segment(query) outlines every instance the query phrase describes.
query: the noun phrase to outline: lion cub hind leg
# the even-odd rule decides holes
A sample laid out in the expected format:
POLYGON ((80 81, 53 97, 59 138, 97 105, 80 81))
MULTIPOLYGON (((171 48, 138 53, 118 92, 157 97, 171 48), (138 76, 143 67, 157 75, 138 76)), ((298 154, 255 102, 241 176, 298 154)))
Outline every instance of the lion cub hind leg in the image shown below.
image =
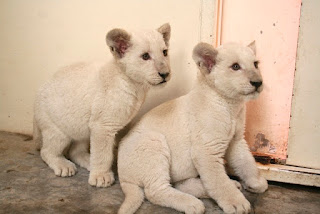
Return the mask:
POLYGON ((153 165, 151 170, 149 168, 150 174, 149 173, 150 179, 152 178, 151 182, 146 185, 144 191, 147 199, 151 202, 162 206, 169 207, 188 214, 201 214, 205 212, 205 208, 203 202, 195 197, 189 194, 180 191, 174 188, 170 185, 169 164, 166 158, 160 154, 158 154, 156 159, 159 160, 163 157, 163 161, 159 161, 157 165, 153 165), (163 162, 166 162, 166 166, 167 170, 165 172, 163 162))
POLYGON ((85 141, 81 141, 73 142, 70 148, 68 153, 70 160, 82 167, 88 169, 86 170, 90 171, 90 160, 89 145, 89 141, 83 140, 85 141))
POLYGON ((151 148, 145 148, 142 154, 145 160, 144 168, 145 176, 144 182, 145 186, 144 190, 146 198, 151 202, 155 204, 172 208, 186 213, 187 214, 201 214, 205 212, 205 208, 203 202, 191 195, 182 192, 174 188, 170 184, 170 150, 167 144, 165 137, 161 135, 157 135, 154 133, 150 133, 149 137, 143 141, 152 141, 152 143, 144 144, 145 146, 151 148), (150 164, 150 160, 152 160, 153 164, 150 164))
POLYGON ((142 188, 137 185, 130 183, 125 182, 121 182, 121 187, 125 195, 125 199, 120 208, 118 212, 118 214, 132 214, 136 212, 136 211, 141 205, 144 199, 144 194, 142 188))
MULTIPOLYGON (((194 196, 198 198, 210 198, 210 197, 204 187, 202 182, 200 178, 191 178, 175 183, 174 186, 175 188, 181 191, 189 194, 194 196)), ((240 182, 231 179, 236 187, 241 190, 242 188, 240 182)))
POLYGON ((179 211, 185 212, 187 214, 202 214, 205 212, 205 208, 203 202, 200 200, 191 195, 182 192, 170 186, 169 182, 161 182, 161 178, 155 183, 153 184, 148 187, 145 187, 145 194, 147 199, 151 202, 159 205, 168 207, 173 208, 179 211))
POLYGON ((200 214, 204 213, 205 209, 203 202, 191 195, 182 192, 174 188, 170 184, 170 150, 166 141, 166 138, 160 133, 150 131, 139 136, 139 135, 132 134, 130 140, 134 139, 134 142, 123 142, 123 146, 120 145, 118 161, 119 176, 120 182, 126 197, 124 202, 121 206, 119 213, 124 213, 129 214, 134 212, 134 209, 128 209, 134 205, 130 205, 129 201, 134 201, 139 205, 142 197, 137 187, 133 187, 133 183, 144 187, 145 196, 151 203, 175 209, 188 214, 200 214), (125 183, 127 182, 132 184, 130 186, 125 183), (127 157, 126 160, 123 156, 127 157))
POLYGON ((75 164, 65 158, 63 155, 64 150, 68 147, 71 142, 71 140, 68 136, 64 135, 61 131, 54 127, 52 127, 42 132, 42 139, 43 143, 41 151, 41 156, 43 160, 47 163, 50 168, 54 170, 55 175, 63 177, 66 177, 75 175, 77 169, 76 168, 75 164))
POLYGON ((198 198, 210 198, 204 187, 200 178, 191 178, 175 183, 174 186, 175 188, 185 193, 187 193, 194 196, 198 198))

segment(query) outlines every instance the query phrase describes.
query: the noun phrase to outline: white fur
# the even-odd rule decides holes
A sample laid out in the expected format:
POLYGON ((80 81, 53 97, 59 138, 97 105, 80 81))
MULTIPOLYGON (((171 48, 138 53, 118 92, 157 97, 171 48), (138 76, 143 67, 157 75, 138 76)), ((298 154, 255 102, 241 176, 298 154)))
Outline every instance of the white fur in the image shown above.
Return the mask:
MULTIPOLYGON (((114 181, 114 176, 111 170, 113 158, 113 149, 117 132, 130 122, 140 108, 150 87, 162 84, 164 79, 158 74, 170 73, 169 57, 163 55, 163 50, 167 49, 170 36, 170 24, 165 24, 157 30, 144 31, 130 34, 120 29, 114 29, 107 34, 106 40, 114 57, 109 63, 79 63, 64 68, 57 72, 54 77, 40 88, 36 98, 34 112, 34 137, 40 149, 42 143, 41 156, 57 176, 72 176, 77 172, 74 162, 90 170, 89 184, 99 187, 105 187, 111 185, 114 181), (141 57, 145 53, 149 53, 151 59, 145 60, 141 57), (63 157, 67 152, 70 160, 63 157)), ((164 80, 169 81, 170 76, 164 80)))
POLYGON ((245 100, 256 98, 262 90, 262 85, 257 90, 250 82, 262 81, 259 69, 254 67, 255 52, 251 44, 248 48, 237 44, 228 44, 215 49, 208 44, 200 43, 194 48, 193 57, 200 70, 196 84, 191 92, 186 95, 161 105, 147 113, 123 140, 120 144, 118 159, 118 171, 121 186, 125 194, 125 200, 119 209, 119 214, 127 214, 134 213, 139 207, 143 201, 143 192, 148 200, 156 204, 173 208, 188 214, 197 214, 204 213, 205 208, 203 204, 197 197, 212 197, 226 213, 248 213, 250 209, 250 204, 239 189, 239 183, 233 181, 227 176, 224 164, 225 160, 244 183, 244 187, 253 192, 264 192, 267 188, 267 181, 259 175, 254 159, 244 139, 245 115, 245 100), (242 67, 239 71, 232 70, 231 66, 237 62, 242 67), (175 184, 175 189, 170 184, 175 184))

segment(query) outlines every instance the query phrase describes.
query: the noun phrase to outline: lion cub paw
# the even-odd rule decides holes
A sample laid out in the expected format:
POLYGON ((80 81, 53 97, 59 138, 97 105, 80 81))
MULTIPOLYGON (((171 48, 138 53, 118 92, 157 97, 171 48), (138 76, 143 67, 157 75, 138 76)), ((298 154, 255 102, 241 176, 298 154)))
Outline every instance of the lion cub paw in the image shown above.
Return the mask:
POLYGON ((90 173, 88 182, 89 182, 90 185, 98 187, 107 187, 113 184, 115 179, 114 180, 114 176, 113 172, 107 171, 96 171, 92 170, 90 173))
POLYGON ((237 188, 237 189, 241 190, 242 188, 242 187, 241 183, 235 180, 232 180, 234 184, 237 188))
POLYGON ((245 189, 251 192, 256 193, 262 193, 266 191, 268 187, 268 184, 266 179, 260 176, 259 178, 255 178, 249 179, 248 180, 243 182, 243 185, 245 189))
POLYGON ((225 213, 232 214, 245 214, 249 213, 251 208, 250 203, 242 194, 241 197, 236 197, 232 196, 227 200, 219 202, 218 204, 222 209, 225 213))
POLYGON ((205 207, 202 201, 198 199, 196 200, 191 203, 190 204, 187 209, 185 213, 188 214, 203 214, 205 211, 205 207))
POLYGON ((76 174, 77 169, 75 165, 75 164, 68 160, 61 160, 52 167, 56 176, 67 177, 68 177, 72 176, 76 174))

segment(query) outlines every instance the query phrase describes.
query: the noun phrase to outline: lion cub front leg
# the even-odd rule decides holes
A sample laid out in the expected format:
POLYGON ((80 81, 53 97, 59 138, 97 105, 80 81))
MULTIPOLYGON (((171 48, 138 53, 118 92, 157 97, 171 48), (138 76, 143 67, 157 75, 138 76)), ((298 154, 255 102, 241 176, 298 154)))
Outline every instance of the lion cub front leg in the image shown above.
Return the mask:
POLYGON ((242 184, 246 190, 256 193, 261 193, 266 191, 268 187, 268 183, 267 183, 266 179, 261 176, 260 175, 256 165, 256 163, 251 153, 245 140, 241 138, 240 140, 231 142, 226 154, 226 158, 228 165, 242 181, 242 184))
POLYGON ((227 175, 225 170, 223 156, 224 152, 220 153, 218 149, 213 145, 220 145, 225 143, 223 142, 212 142, 212 144, 198 145, 193 146, 192 151, 192 156, 194 164, 199 174, 204 187, 209 196, 215 200, 225 213, 248 213, 250 210, 250 203, 244 196, 234 183, 227 175))
POLYGON ((107 187, 113 184, 114 180, 114 175, 111 169, 113 160, 113 150, 115 142, 115 136, 116 132, 112 131, 106 127, 97 125, 91 127, 90 142, 90 167, 89 184, 93 186, 102 187, 107 187))

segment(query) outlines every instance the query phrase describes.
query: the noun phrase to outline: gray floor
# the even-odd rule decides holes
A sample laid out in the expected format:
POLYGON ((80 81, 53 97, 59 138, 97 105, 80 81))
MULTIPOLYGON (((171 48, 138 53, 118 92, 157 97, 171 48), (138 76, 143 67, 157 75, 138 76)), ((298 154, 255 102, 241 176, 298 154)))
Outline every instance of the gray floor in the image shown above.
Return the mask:
MULTIPOLYGON (((88 176, 88 172, 82 168, 78 168, 78 172, 75 176, 68 178, 56 177, 51 169, 43 162, 30 137, 11 133, 0 132, 0 213, 99 213, 112 214, 116 213, 124 197, 118 182, 108 188, 99 188, 91 187, 87 182, 88 176)), ((267 192, 260 194, 244 193, 253 206, 253 213, 263 214, 268 213, 276 214, 311 213, 317 214, 320 213, 320 189, 316 188, 293 185, 275 183, 271 183, 267 192)), ((177 214, 178 212, 171 209, 154 205, 146 200, 136 214, 177 214)), ((206 208, 206 213, 223 213, 213 200, 205 199, 204 201, 206 208)))

